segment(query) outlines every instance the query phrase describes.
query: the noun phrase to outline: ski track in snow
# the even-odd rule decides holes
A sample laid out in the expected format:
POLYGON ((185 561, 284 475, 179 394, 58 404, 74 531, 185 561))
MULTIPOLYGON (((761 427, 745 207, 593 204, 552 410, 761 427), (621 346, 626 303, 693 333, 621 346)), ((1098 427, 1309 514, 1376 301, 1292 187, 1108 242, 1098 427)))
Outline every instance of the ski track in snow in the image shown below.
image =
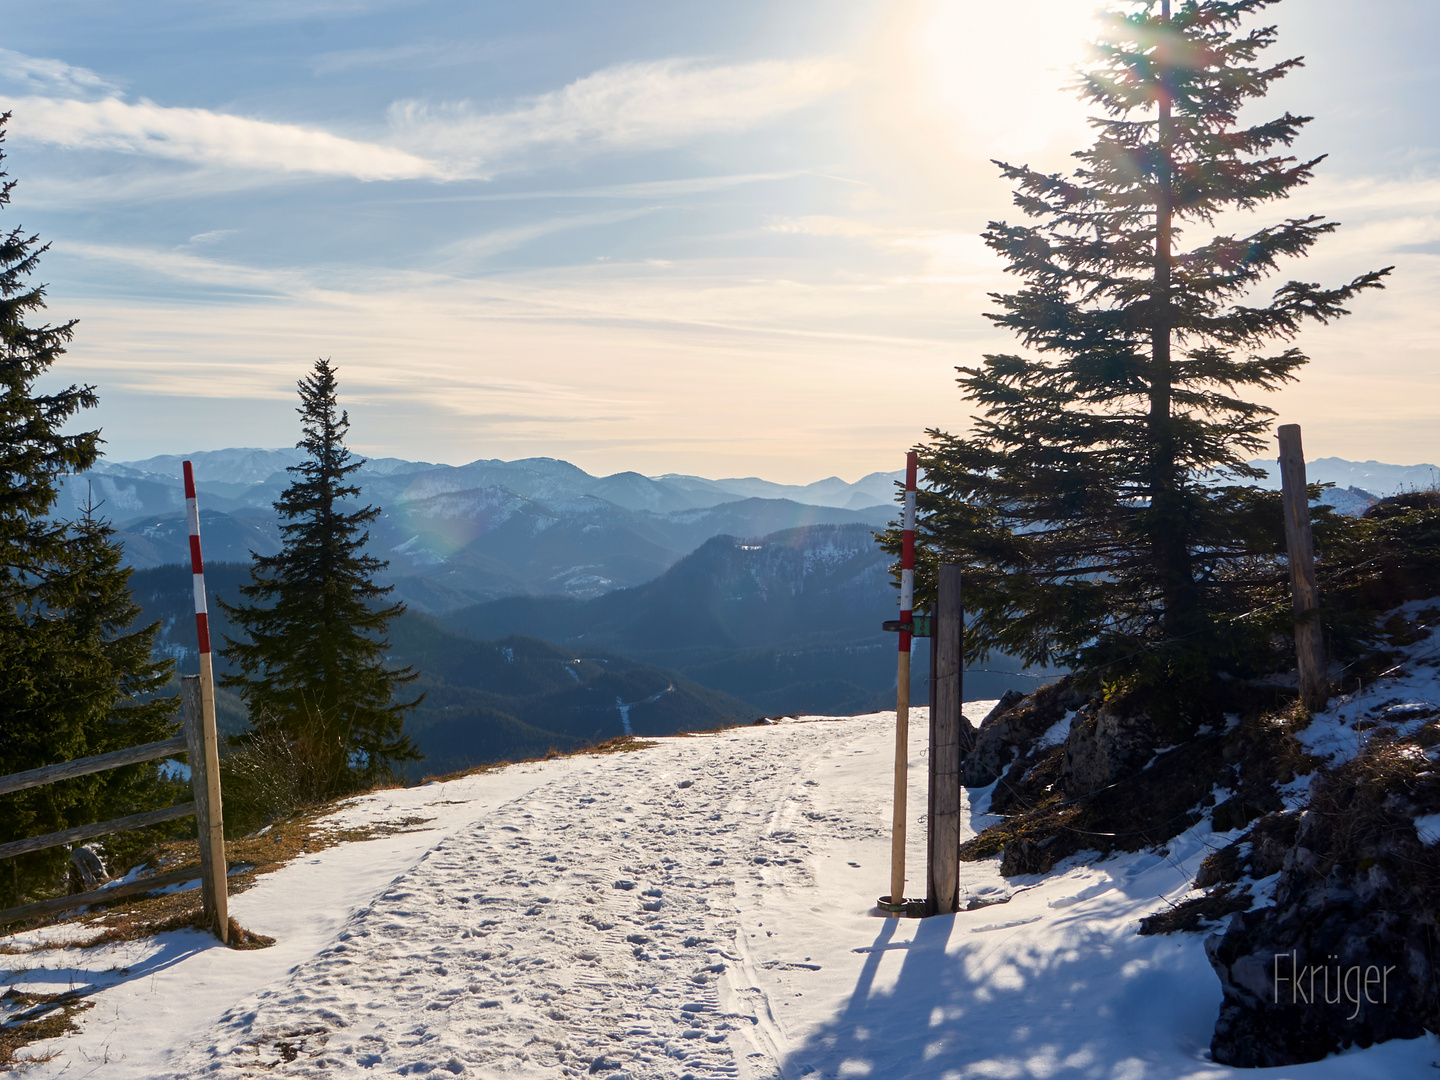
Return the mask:
POLYGON ((672 741, 666 768, 649 753, 618 755, 577 776, 555 780, 446 839, 350 920, 334 945, 301 966, 282 986, 266 989, 226 1012, 212 1041, 193 1047, 174 1075, 227 1078, 250 1076, 478 1075, 714 1078, 779 1076, 779 1038, 747 956, 736 952, 735 880, 781 884, 804 878, 807 846, 791 827, 807 810, 806 775, 845 733, 833 722, 791 726, 787 755, 774 754, 774 731, 672 741))

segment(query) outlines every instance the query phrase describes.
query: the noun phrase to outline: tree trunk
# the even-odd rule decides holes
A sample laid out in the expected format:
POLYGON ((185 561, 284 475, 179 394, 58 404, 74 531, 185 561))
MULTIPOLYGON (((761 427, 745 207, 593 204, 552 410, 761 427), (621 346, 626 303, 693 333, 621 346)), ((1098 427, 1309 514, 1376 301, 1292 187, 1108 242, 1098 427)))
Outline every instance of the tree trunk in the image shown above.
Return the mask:
MULTIPOLYGON (((1156 198, 1156 226, 1153 286, 1152 356, 1147 424, 1150 445, 1148 466, 1149 480, 1151 547, 1160 581, 1165 636, 1173 636, 1191 631, 1198 603, 1188 542, 1189 529, 1185 517, 1183 490, 1184 478, 1179 475, 1171 410, 1173 377, 1171 340, 1173 316, 1170 302, 1172 269, 1173 200, 1171 150, 1172 143, 1171 104, 1169 89, 1164 83, 1166 64, 1163 56, 1159 65, 1156 198)), ((1163 0, 1162 17, 1169 22, 1170 0, 1163 0)))

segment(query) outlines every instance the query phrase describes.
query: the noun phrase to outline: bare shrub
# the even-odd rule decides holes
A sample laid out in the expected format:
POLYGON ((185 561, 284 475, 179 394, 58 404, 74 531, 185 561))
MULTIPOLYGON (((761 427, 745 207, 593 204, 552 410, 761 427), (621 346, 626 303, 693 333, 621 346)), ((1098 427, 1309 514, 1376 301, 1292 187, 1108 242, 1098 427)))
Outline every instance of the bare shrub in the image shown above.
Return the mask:
POLYGON ((347 764, 343 737, 319 724, 314 730, 288 733, 277 725, 262 723, 238 738, 238 743, 221 761, 221 773, 226 835, 242 836, 271 821, 351 791, 356 781, 347 764))

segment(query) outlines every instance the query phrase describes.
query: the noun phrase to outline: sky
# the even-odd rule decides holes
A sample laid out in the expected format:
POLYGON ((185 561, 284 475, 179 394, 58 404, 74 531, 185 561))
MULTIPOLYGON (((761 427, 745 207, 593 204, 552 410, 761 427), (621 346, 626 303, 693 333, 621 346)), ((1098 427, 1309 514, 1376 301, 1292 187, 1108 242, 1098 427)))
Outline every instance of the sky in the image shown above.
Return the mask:
MULTIPOLYGON (((1090 0, 730 0, 726 3, 406 0, 50 0, 7 7, 0 57, 0 107, 11 110, 6 167, 17 184, 0 226, 33 232, 52 245, 40 264, 53 320, 79 318, 75 340, 53 377, 96 384, 102 406, 86 414, 116 461, 229 446, 286 446, 297 440, 295 383, 321 355, 334 361, 358 452, 441 462, 551 455, 600 474, 628 469, 801 482, 894 469, 927 428, 964 431, 971 417, 953 368, 1017 346, 986 323, 987 294, 1015 283, 977 237, 991 219, 1019 219, 991 158, 1062 171, 1087 138, 1084 109, 1065 88, 1094 30, 1090 0)), ((1334 284, 1393 263, 1390 288, 1358 299, 1351 317, 1301 337, 1312 361, 1298 383, 1268 398, 1281 423, 1301 423, 1307 454, 1408 464, 1439 461, 1440 344, 1440 131, 1431 109, 1440 92, 1440 5, 1431 0, 1287 0, 1266 13, 1281 31, 1273 56, 1305 55, 1307 62, 1250 113, 1315 115, 1295 151, 1329 155, 1312 184, 1262 219, 1323 213, 1344 227, 1281 275, 1334 284)))

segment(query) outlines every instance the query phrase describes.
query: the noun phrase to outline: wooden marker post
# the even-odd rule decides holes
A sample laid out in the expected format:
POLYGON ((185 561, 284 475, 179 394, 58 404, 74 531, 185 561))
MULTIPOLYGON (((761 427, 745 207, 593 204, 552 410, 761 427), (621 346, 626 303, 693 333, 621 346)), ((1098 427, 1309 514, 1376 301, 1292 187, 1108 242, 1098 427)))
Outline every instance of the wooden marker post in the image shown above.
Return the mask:
POLYGON ((963 686, 963 613, 960 566, 944 563, 939 567, 937 600, 930 643, 932 672, 929 759, 930 786, 928 823, 927 882, 927 910, 933 914, 954 913, 958 900, 958 853, 961 817, 960 777, 963 686))
POLYGON ((198 508, 191 461, 184 461, 183 466, 199 654, 200 674, 182 680, 186 721, 186 735, 197 816, 197 830, 202 866, 202 897, 206 919, 222 942, 228 943, 227 863, 224 846, 213 672, 199 530, 198 508))
POLYGON ((1292 598, 1301 703, 1313 712, 1323 709, 1328 699, 1328 679, 1323 638, 1318 616, 1318 589, 1314 565, 1313 538, 1308 507, 1308 498, 1300 425, 1281 425, 1278 430, 1286 541, 1292 586, 1292 598))
POLYGON ((917 453, 912 451, 907 454, 901 566, 900 622, 897 673, 897 715, 892 826, 890 892, 880 905, 896 915, 905 913, 904 895, 908 768, 908 720, 911 667, 911 633, 907 625, 912 623, 914 587, 914 538, 916 507, 917 453))

